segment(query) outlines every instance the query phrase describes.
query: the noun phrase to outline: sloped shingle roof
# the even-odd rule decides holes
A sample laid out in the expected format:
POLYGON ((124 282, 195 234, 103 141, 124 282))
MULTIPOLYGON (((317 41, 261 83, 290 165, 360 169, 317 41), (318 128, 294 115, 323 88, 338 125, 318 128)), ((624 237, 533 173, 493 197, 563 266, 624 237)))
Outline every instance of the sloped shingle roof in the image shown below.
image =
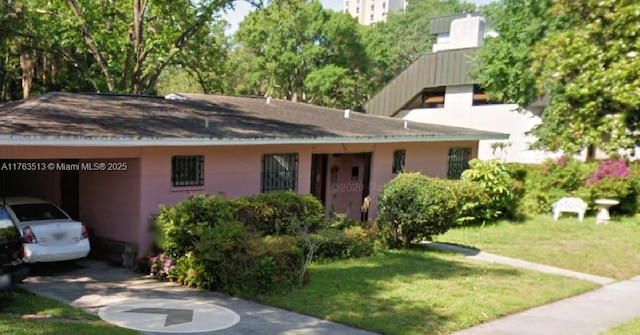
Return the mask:
POLYGON ((35 98, 0 105, 0 137, 23 138, 51 137, 70 139, 138 139, 157 140, 180 139, 198 139, 211 141, 240 140, 250 141, 271 140, 281 140, 287 142, 304 139, 317 141, 343 139, 352 139, 393 138, 397 141, 403 138, 423 138, 427 140, 479 139, 502 138, 507 135, 476 130, 418 123, 410 123, 406 130, 402 120, 351 112, 349 119, 344 118, 344 111, 300 103, 273 99, 268 103, 263 97, 181 94, 185 99, 172 100, 159 97, 120 95, 82 94, 52 92, 35 98))

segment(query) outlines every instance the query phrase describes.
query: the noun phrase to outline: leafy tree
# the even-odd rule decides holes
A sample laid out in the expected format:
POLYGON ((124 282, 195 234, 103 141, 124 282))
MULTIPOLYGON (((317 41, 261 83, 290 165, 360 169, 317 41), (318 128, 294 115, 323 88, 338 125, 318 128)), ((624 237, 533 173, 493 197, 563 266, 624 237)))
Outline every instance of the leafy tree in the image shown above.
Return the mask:
POLYGON ((551 11, 554 17, 568 17, 573 21, 571 26, 567 29, 552 32, 537 44, 533 53, 534 61, 532 65, 538 87, 549 93, 550 101, 542 116, 543 123, 533 131, 540 138, 539 145, 547 149, 575 152, 594 145, 608 153, 615 153, 622 149, 632 149, 636 144, 637 132, 640 127, 640 42, 640 3, 632 0, 585 0, 577 2, 569 0, 555 0, 551 11))
POLYGON ((487 40, 483 49, 478 53, 475 76, 493 99, 516 103, 525 107, 539 97, 547 94, 549 103, 542 113, 542 123, 531 131, 538 139, 534 148, 572 153, 596 146, 610 153, 633 147, 639 125, 640 93, 640 59, 637 55, 638 36, 640 32, 640 4, 631 0, 580 1, 562 0, 502 0, 488 10, 499 36, 487 40))
POLYGON ((4 101, 28 97, 33 92, 42 92, 54 90, 66 90, 89 91, 94 89, 97 85, 92 85, 89 74, 91 70, 83 67, 84 61, 91 58, 88 53, 83 54, 71 48, 49 44, 50 39, 49 24, 46 11, 28 1, 14 1, 6 0, 1 3, 2 15, 0 19, 0 50, 0 101, 4 101), (74 62, 69 62, 67 58, 72 58, 74 62))
POLYGON ((251 13, 241 24, 236 36, 239 53, 234 54, 242 55, 241 62, 234 64, 238 68, 244 69, 239 79, 245 83, 240 89, 246 92, 253 92, 294 101, 306 101, 336 107, 352 107, 357 74, 366 72, 367 61, 364 48, 361 44, 357 21, 347 14, 324 10, 318 0, 305 1, 285 0, 276 0, 264 8, 251 13), (347 86, 354 88, 335 90, 335 88, 347 86))
MULTIPOLYGON (((74 0, 56 1, 34 0, 3 0, 3 13, 13 10, 16 14, 3 17, 2 52, 4 59, 0 72, 3 76, 3 92, 15 92, 16 72, 21 71, 24 97, 28 96, 32 88, 37 88, 37 83, 42 83, 45 90, 55 87, 71 90, 90 90, 142 94, 153 93, 162 72, 168 67, 179 66, 190 73, 206 92, 222 90, 221 73, 225 69, 227 41, 224 37, 224 22, 220 20, 220 11, 231 6, 231 0, 176 1, 172 0, 135 0, 129 1, 107 0, 74 0), (71 82, 71 85, 53 85, 49 78, 59 78, 58 83, 71 82)), ((3 98, 16 98, 14 94, 3 93, 3 98)))
POLYGON ((499 33, 499 37, 487 38, 483 48, 477 53, 476 66, 472 75, 484 88, 493 100, 514 103, 525 106, 536 100, 539 96, 534 74, 530 68, 533 62, 533 52, 535 44, 544 38, 548 31, 552 29, 550 11, 553 0, 502 0, 485 8, 484 12, 492 21, 491 29, 499 33))

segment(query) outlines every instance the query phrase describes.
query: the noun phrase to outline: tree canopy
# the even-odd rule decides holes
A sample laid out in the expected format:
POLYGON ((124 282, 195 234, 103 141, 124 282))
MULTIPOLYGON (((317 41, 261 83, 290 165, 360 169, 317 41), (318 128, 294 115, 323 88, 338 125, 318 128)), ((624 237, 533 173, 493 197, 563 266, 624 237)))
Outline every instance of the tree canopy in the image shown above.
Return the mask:
MULTIPOLYGON (((146 94, 154 92, 159 77, 168 66, 181 63, 186 69, 197 70, 203 82, 209 82, 207 73, 215 73, 220 63, 214 60, 223 60, 224 42, 219 12, 231 5, 231 0, 178 1, 174 0, 137 0, 127 1, 105 0, 76 0, 56 1, 34 0, 4 0, 2 6, 4 15, 1 23, 3 28, 1 78, 3 87, 15 89, 17 78, 21 81, 25 98, 29 95, 34 81, 45 90, 56 89, 78 90, 90 87, 92 91, 146 94), (61 87, 56 87, 55 82, 66 83, 61 87)), ((4 100, 16 97, 5 93, 4 100)))
POLYGON ((485 47, 478 54, 475 76, 493 98, 518 104, 524 107, 545 94, 550 101, 541 114, 542 122, 531 132, 538 137, 537 148, 572 153, 595 146, 609 153, 631 148, 636 144, 640 115, 640 57, 638 48, 640 32, 640 3, 632 0, 534 0, 528 1, 502 0, 489 10, 499 36, 486 41, 485 47))
POLYGON ((319 1, 275 0, 264 8, 252 12, 241 24, 236 36, 237 47, 242 51, 243 75, 239 80, 245 82, 242 93, 259 93, 295 101, 303 101, 336 107, 348 108, 353 106, 355 89, 358 73, 365 73, 367 69, 367 57, 359 34, 357 21, 347 14, 335 12, 323 9, 319 1))

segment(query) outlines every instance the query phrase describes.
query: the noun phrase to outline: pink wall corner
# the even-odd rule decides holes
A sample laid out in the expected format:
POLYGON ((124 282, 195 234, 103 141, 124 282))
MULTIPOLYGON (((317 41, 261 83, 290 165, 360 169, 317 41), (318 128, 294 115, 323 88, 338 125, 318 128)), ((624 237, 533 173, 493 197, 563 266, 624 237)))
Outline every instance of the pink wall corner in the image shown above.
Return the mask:
POLYGON ((79 172, 79 200, 80 218, 95 235, 125 242, 137 242, 139 233, 138 226, 147 227, 146 222, 140 220, 140 159, 120 158, 118 159, 93 159, 81 160, 81 163, 104 163, 111 167, 126 168, 122 171, 91 171, 85 170, 79 172))

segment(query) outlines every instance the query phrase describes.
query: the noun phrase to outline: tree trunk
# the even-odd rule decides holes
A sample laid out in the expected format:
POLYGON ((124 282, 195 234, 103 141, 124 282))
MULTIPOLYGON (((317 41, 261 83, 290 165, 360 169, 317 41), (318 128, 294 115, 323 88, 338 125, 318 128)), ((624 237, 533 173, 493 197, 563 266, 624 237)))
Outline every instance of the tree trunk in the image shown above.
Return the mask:
POLYGON ((593 144, 589 144, 588 148, 587 146, 587 151, 586 160, 587 162, 591 162, 595 160, 596 156, 597 147, 593 144))
POLYGON ((135 62, 131 80, 133 93, 138 94, 142 93, 142 87, 141 78, 142 68, 145 56, 143 50, 144 45, 143 40, 143 35, 144 13, 146 9, 146 1, 140 0, 134 0, 133 13, 133 31, 132 35, 134 48, 135 62))
POLYGON ((30 95, 31 88, 34 74, 34 62, 31 54, 25 51, 21 53, 20 58, 20 64, 22 72, 22 81, 23 95, 23 99, 27 99, 30 95))
POLYGON ((100 69, 105 77, 106 81, 109 91, 115 91, 115 84, 113 78, 109 69, 107 63, 103 57, 101 52, 92 36, 91 32, 87 23, 82 13, 76 0, 66 0, 75 17, 80 21, 83 38, 85 42, 89 48, 95 59, 100 69))

